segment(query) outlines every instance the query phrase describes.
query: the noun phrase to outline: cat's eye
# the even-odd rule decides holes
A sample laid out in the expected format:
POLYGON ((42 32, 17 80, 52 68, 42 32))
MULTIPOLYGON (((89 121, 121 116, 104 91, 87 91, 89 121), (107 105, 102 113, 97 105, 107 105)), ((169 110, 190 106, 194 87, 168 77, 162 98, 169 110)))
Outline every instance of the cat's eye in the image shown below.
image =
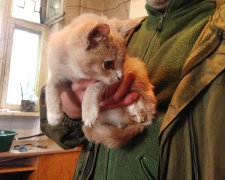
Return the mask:
POLYGON ((110 60, 108 61, 104 61, 104 68, 108 70, 109 69, 113 69, 114 67, 114 61, 110 60))

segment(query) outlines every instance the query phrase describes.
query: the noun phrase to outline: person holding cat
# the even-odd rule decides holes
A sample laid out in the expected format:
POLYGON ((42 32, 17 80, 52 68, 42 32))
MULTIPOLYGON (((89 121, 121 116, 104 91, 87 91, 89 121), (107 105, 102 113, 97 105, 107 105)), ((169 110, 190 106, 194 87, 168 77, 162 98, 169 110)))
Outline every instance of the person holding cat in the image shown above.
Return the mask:
MULTIPOLYGON (((64 114, 63 120, 58 126, 50 126, 47 122, 43 88, 40 101, 41 127, 42 131, 65 149, 73 148, 82 144, 83 148, 75 170, 74 179, 84 179, 103 180, 108 179, 117 180, 158 179, 162 180, 203 179, 225 179, 224 169, 225 165, 225 156, 223 152, 225 145, 225 125, 224 121, 225 97, 225 60, 225 0, 195 0, 191 1, 185 0, 146 0, 146 6, 148 16, 132 33, 128 38, 127 51, 130 56, 138 57, 146 63, 151 81, 153 85, 157 101, 157 114, 154 122, 131 142, 125 146, 109 149, 102 145, 97 145, 87 142, 81 128, 81 104, 83 95, 87 86, 95 80, 81 80, 77 83, 71 85, 72 93, 62 92, 61 97, 64 114)), ((112 86, 106 97, 110 97, 100 102, 101 110, 125 106, 133 103, 138 97, 137 93, 128 91, 134 79, 134 74, 127 74, 120 83, 112 86)))

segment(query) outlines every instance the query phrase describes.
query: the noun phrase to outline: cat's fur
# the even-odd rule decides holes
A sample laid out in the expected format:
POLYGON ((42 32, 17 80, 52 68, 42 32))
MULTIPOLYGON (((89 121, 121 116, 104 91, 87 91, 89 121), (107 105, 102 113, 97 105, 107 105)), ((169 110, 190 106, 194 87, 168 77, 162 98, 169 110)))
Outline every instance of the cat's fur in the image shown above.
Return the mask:
POLYGON ((94 79, 98 80, 96 83, 89 85, 85 92, 82 104, 82 118, 84 123, 83 130, 87 139, 92 142, 101 143, 109 147, 115 147, 123 145, 129 142, 134 136, 143 131, 144 127, 152 123, 156 109, 156 100, 153 91, 153 86, 149 83, 148 74, 144 63, 138 59, 126 56, 125 39, 125 34, 139 23, 141 19, 136 19, 121 21, 114 19, 110 20, 106 18, 91 14, 86 14, 75 18, 71 24, 52 36, 49 43, 48 56, 48 62, 50 73, 46 88, 47 116, 49 124, 56 125, 61 121, 63 113, 61 107, 60 93, 67 83, 75 82, 81 79, 94 79), (100 113, 99 104, 105 89, 110 85, 121 80, 122 76, 131 71, 135 73, 135 80, 130 91, 137 91, 139 95, 139 99, 128 106, 105 111, 100 113))

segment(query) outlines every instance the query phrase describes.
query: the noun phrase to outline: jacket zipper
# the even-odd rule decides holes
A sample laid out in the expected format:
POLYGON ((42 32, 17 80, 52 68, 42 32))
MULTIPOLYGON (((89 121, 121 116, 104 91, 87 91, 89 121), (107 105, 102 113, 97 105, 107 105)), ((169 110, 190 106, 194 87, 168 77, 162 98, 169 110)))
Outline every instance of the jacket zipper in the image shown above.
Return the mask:
MULTIPOLYGON (((156 41, 156 37, 157 33, 161 32, 163 28, 163 23, 165 19, 167 14, 167 10, 166 9, 165 13, 160 15, 160 18, 159 23, 156 28, 155 31, 155 32, 153 36, 149 42, 147 47, 146 48, 146 49, 143 56, 142 55, 142 60, 146 60, 145 59, 147 55, 148 50, 149 52, 150 47, 154 47, 154 45, 156 41)), ((151 54, 153 54, 152 52, 151 54)))
POLYGON ((163 27, 163 23, 165 19, 167 12, 166 10, 165 13, 162 15, 161 16, 158 26, 156 27, 156 31, 161 32, 161 31, 163 27))

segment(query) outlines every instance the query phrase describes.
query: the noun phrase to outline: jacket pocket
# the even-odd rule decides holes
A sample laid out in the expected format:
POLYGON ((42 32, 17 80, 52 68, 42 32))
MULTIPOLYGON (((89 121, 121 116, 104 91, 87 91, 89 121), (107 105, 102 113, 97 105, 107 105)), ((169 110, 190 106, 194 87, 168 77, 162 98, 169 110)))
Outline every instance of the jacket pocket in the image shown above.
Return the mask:
POLYGON ((139 159, 140 165, 142 169, 148 180, 153 180, 157 179, 157 173, 158 165, 156 161, 152 159, 147 158, 147 157, 144 156, 139 159))

